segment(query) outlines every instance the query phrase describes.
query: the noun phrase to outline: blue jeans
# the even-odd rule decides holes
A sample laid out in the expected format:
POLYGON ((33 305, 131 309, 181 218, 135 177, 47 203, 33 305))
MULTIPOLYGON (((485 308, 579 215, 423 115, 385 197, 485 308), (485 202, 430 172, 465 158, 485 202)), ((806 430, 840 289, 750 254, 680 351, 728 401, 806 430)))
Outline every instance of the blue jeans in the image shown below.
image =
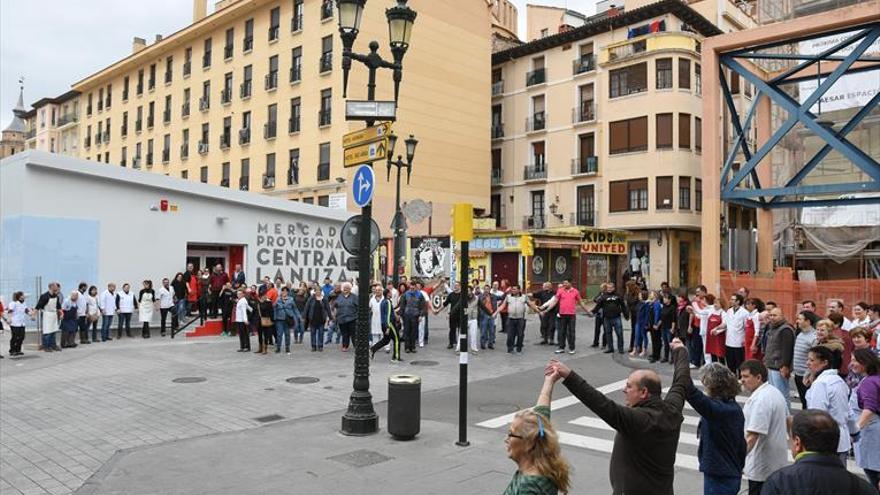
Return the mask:
POLYGON ((178 319, 180 325, 183 325, 185 318, 187 314, 187 302, 185 298, 177 301, 176 305, 176 311, 178 319))
POLYGON ((293 331, 294 335, 294 339, 301 342, 303 338, 305 329, 302 319, 299 315, 294 318, 294 326, 293 331))
POLYGON ((329 344, 333 342, 335 333, 335 343, 339 345, 341 338, 341 334, 335 321, 330 321, 330 322, 326 330, 326 334, 327 336, 324 344, 329 344))
POLYGON ((668 359, 670 355, 670 344, 673 337, 670 328, 661 328, 661 338, 663 346, 663 350, 664 356, 668 359))
POLYGON ((495 318, 490 315, 482 315, 480 323, 481 337, 480 339, 481 347, 485 347, 487 345, 495 345, 495 318))
POLYGON ((768 382, 775 388, 780 391, 785 398, 787 407, 790 413, 790 385, 789 380, 784 378, 779 370, 768 369, 768 382))
POLYGON ((647 350, 648 345, 648 341, 647 330, 644 325, 640 322, 636 323, 635 342, 635 348, 638 349, 647 350))
POLYGON ((603 318, 604 324, 604 329, 606 338, 607 348, 613 350, 613 346, 612 331, 613 331, 617 338, 618 346, 618 351, 622 353, 623 351, 623 331, 621 318, 619 316, 614 318, 603 318))
POLYGON ((57 332, 54 333, 42 335, 42 341, 43 349, 51 349, 57 347, 56 342, 56 338, 55 336, 57 332))
POLYGON ((741 481, 741 476, 733 476, 729 477, 704 474, 704 495, 737 495, 740 489, 741 481))
POLYGON ((325 330, 323 325, 316 327, 312 327, 310 330, 310 337, 311 345, 313 349, 323 348, 324 344, 324 332, 325 330))
POLYGON ((282 344, 282 340, 284 340, 285 347, 288 352, 290 348, 290 329, 285 319, 277 319, 275 323, 276 334, 275 345, 276 350, 280 350, 282 344))
POLYGON ((114 316, 112 315, 102 315, 101 340, 106 341, 110 339, 110 330, 114 316))

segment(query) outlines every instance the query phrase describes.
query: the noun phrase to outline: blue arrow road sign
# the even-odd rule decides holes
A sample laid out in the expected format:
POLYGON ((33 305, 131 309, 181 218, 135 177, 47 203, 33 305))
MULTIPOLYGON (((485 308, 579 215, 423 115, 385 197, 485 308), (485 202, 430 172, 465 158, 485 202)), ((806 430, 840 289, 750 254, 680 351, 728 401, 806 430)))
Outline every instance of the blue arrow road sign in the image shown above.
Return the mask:
POLYGON ((357 170, 354 176, 352 184, 352 192, 354 201, 357 206, 363 207, 370 203, 374 193, 375 179, 373 168, 369 165, 361 165, 357 170))

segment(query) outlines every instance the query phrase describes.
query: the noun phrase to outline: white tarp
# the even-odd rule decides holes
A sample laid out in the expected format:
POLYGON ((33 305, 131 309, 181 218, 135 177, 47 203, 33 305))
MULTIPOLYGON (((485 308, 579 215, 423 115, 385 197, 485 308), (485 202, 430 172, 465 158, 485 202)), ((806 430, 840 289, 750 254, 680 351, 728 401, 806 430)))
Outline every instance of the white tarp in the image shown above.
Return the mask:
MULTIPOLYGON (((801 225, 816 227, 875 227, 880 226, 880 203, 871 205, 850 205, 815 207, 806 207, 802 209, 801 220, 801 225)), ((872 197, 869 195, 859 195, 859 197, 872 197)))
MULTIPOLYGON (((845 75, 838 79, 834 84, 821 98, 821 106, 822 112, 861 107, 865 106, 880 90, 880 70, 875 70, 862 73, 845 75)), ((856 31, 799 42, 798 53, 814 55, 818 54, 828 49, 854 35, 856 31)), ((813 79, 799 83, 799 100, 802 105, 807 97, 813 93, 820 83, 817 79, 813 79)), ((833 55, 842 56, 850 54, 861 41, 857 41, 838 51, 833 55)), ((880 54, 880 39, 877 39, 863 55, 880 54)), ((818 113, 818 104, 809 109, 814 113, 818 113)))
MULTIPOLYGON (((834 261, 838 263, 842 263, 855 256, 873 242, 880 240, 880 204, 849 205, 818 207, 808 207, 802 209, 801 218, 802 229, 808 241, 834 261)), ((878 195, 864 194, 859 194, 852 197, 875 197, 878 195)))

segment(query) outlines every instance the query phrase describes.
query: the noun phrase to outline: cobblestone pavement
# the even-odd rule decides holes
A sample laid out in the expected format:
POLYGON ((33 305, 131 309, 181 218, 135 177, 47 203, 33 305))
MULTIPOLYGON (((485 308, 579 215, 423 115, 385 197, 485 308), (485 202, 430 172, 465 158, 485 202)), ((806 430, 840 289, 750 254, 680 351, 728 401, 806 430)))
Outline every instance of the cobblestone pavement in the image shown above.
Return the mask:
MULTIPOLYGON (((24 358, 0 360, 0 491, 4 494, 62 494, 74 492, 118 451, 218 433, 258 428, 262 423, 254 418, 276 414, 290 420, 345 409, 351 388, 353 353, 342 353, 333 345, 322 353, 311 353, 303 345, 295 345, 292 355, 271 353, 265 356, 237 352, 237 337, 154 339, 146 341, 138 338, 84 346, 53 354, 39 353, 32 349, 24 358), (288 383, 286 379, 300 376, 318 377, 320 383, 307 385, 288 383), (202 377, 207 380, 197 383, 176 383, 172 380, 183 377, 202 377)), ((415 355, 403 354, 406 360, 435 361, 437 365, 389 364, 387 355, 380 352, 371 366, 371 390, 376 402, 385 400, 387 375, 403 372, 421 374, 425 391, 458 384, 458 355, 446 349, 445 320, 432 318, 430 344, 415 355)), ((500 333, 499 349, 471 358, 470 375, 472 379, 494 378, 541 366, 552 353, 547 347, 528 345, 523 355, 506 354, 500 333)), ((538 325, 533 321, 528 324, 527 333, 534 342, 538 325)), ((583 330, 592 329, 592 320, 581 319, 583 330)), ((8 332, 0 343, 6 356, 8 347, 8 332)))

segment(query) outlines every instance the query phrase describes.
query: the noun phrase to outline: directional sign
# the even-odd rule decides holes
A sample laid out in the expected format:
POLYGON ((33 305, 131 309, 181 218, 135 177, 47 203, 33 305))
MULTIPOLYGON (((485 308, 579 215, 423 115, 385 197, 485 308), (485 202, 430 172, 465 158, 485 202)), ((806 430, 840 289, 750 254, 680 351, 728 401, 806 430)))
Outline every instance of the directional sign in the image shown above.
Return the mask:
POLYGON ((357 169, 352 182, 352 193, 355 204, 360 207, 363 207, 370 203, 373 196, 375 183, 375 178, 372 166, 368 165, 362 165, 357 169))
POLYGON ((396 120, 396 103, 393 101, 368 101, 346 100, 346 120, 383 120, 392 121, 396 120))
POLYGON ((380 140, 388 136, 391 131, 391 122, 386 122, 345 134, 342 141, 343 148, 355 147, 380 140))
POLYGON ((387 154, 388 146, 388 139, 384 138, 379 141, 358 146, 351 147, 344 150, 344 167, 348 168, 362 164, 385 159, 387 154))

